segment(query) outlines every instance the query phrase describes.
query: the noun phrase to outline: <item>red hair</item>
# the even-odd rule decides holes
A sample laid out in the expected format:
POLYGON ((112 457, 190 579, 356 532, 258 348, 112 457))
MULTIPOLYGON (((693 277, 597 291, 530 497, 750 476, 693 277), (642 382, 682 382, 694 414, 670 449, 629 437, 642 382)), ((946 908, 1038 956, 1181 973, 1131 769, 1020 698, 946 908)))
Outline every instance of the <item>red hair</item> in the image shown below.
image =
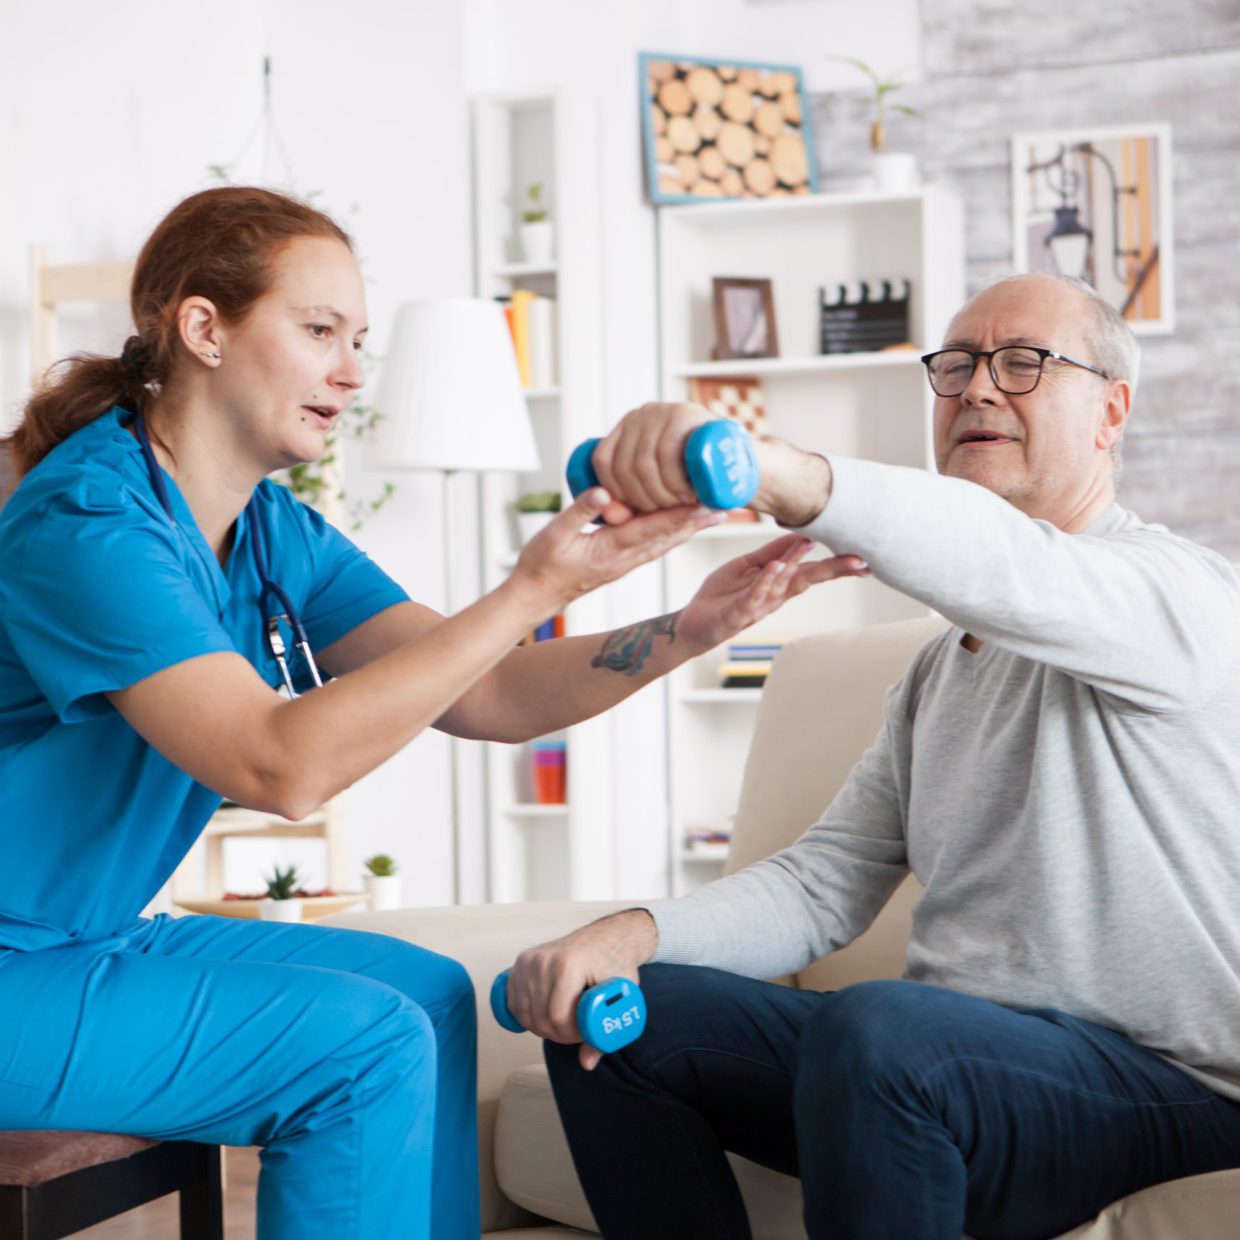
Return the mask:
POLYGON ((202 191, 183 200, 158 224, 137 258, 130 294, 131 312, 136 331, 117 358, 78 353, 53 365, 25 406, 22 421, 7 439, 20 475, 29 471, 60 442, 116 404, 138 412, 171 377, 178 344, 177 310, 186 297, 201 296, 211 301, 226 322, 239 322, 271 287, 275 256, 292 241, 306 236, 338 240, 352 249, 351 238, 326 214, 293 197, 260 188, 227 186, 202 191))

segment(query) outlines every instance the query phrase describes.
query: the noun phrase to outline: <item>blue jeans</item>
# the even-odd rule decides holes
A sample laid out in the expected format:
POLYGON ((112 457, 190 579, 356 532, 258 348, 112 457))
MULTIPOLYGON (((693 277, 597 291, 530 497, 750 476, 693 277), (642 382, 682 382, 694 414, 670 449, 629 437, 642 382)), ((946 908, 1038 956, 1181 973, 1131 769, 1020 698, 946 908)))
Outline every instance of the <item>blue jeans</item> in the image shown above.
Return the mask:
POLYGON ((587 1073, 576 1064, 576 1048, 546 1043, 545 1052, 558 1105, 590 1205, 607 1240, 742 1239, 752 1234, 725 1150, 801 1179, 807 1231, 814 1240, 960 1240, 963 1231, 981 1240, 1026 1240, 1057 1236, 1129 1193, 1164 1180, 1240 1166, 1240 1107, 1120 1034, 1054 1010, 1014 1010, 944 989, 905 981, 870 981, 833 993, 800 991, 704 968, 651 964, 641 974, 650 1010, 644 1037, 587 1073))
POLYGON ((341 929, 196 916, 173 920, 160 916, 107 939, 32 952, 0 951, 0 1129, 81 1129, 263 1148, 258 1197, 258 1236, 265 1240, 367 1240, 386 1236, 412 1240, 478 1240, 479 1217, 476 1133, 476 1040, 474 991, 464 968, 450 959, 386 936, 341 929))

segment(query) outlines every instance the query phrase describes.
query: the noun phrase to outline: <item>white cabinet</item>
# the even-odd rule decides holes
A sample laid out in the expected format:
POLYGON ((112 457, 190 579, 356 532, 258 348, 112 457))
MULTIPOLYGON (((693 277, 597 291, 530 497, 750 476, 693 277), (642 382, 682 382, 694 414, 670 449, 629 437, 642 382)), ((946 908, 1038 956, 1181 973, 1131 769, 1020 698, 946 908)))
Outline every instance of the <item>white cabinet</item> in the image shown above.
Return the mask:
MULTIPOLYGON (((660 267, 662 389, 664 399, 687 399, 692 378, 729 375, 758 377, 763 388, 768 432, 806 448, 914 467, 932 467, 931 395, 918 354, 937 345, 952 315, 963 303, 963 213, 958 198, 928 187, 912 194, 849 194, 664 208, 660 214, 660 267), (910 281, 909 338, 914 350, 819 355, 819 287, 894 278, 910 281), (780 357, 713 361, 712 277, 771 278, 780 357)), ((686 664, 668 679, 671 871, 677 892, 718 876, 722 849, 686 848, 687 833, 697 829, 729 829, 761 690, 720 688, 719 667, 726 657, 726 647, 686 664)), ((922 615, 926 609, 869 578, 818 585, 755 627, 747 636, 782 642, 807 633, 922 615)), ((771 525, 724 525, 705 533, 666 558, 665 577, 669 610, 683 605, 706 575, 725 560, 782 533, 771 525)))
MULTIPOLYGON (((592 100, 573 92, 479 98, 474 103, 475 250, 477 295, 507 298, 521 288, 555 300, 554 359, 558 382, 526 391, 542 466, 536 473, 485 476, 482 489, 482 528, 485 588, 492 589, 510 572, 518 549, 513 502, 523 491, 564 490, 564 466, 571 449, 583 439, 603 434, 601 263, 597 174, 598 140, 592 100), (541 198, 555 227, 554 253, 551 262, 527 263, 518 245, 518 225, 528 186, 541 184, 541 198)), ((541 806, 533 799, 532 746, 487 745, 488 898, 496 902, 610 896, 614 877, 608 721, 605 716, 573 727, 566 731, 567 803, 541 806)), ((600 632, 608 627, 606 601, 597 591, 574 603, 564 616, 567 635, 600 632)))

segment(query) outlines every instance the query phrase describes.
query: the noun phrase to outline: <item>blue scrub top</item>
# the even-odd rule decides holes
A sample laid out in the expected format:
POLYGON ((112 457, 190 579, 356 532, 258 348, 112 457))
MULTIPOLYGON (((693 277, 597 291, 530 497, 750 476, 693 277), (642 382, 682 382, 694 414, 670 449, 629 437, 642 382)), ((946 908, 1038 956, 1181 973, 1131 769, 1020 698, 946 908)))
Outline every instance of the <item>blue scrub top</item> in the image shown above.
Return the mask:
MULTIPOLYGON (((164 473, 175 520, 159 504, 138 441, 123 426, 133 415, 116 407, 63 441, 26 476, 0 514, 0 948, 31 950, 102 937, 127 929, 171 874, 219 805, 221 796, 190 778, 141 738, 103 696, 185 660, 214 651, 239 651, 274 688, 282 682, 263 637, 248 523, 256 508, 266 537, 269 575, 291 596, 316 652, 407 595, 356 546, 277 483, 261 482, 254 507, 241 514, 227 568, 220 567, 172 478, 164 473)), ((293 673, 299 689, 310 684, 299 655, 293 673)))

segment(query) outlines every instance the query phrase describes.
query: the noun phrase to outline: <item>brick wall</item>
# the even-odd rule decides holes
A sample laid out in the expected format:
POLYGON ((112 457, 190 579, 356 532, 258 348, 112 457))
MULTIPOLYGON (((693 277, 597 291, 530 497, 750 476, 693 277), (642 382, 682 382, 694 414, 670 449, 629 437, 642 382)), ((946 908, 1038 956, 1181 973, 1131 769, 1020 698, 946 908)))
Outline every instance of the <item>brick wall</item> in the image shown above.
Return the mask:
MULTIPOLYGON (((916 152, 925 178, 953 187, 966 201, 967 284, 971 292, 1011 270, 1010 136, 1019 132, 1166 121, 1172 125, 1176 327, 1172 335, 1141 337, 1143 372, 1127 440, 1120 500, 1144 518, 1161 522, 1240 561, 1240 0, 1187 0, 1165 7, 1128 0, 1103 6, 1056 0, 1024 8, 995 0, 921 0, 923 77, 896 97, 920 110, 920 118, 892 117, 887 146, 916 152)), ((865 170, 868 153, 864 91, 815 95, 811 104, 824 190, 865 170)))

